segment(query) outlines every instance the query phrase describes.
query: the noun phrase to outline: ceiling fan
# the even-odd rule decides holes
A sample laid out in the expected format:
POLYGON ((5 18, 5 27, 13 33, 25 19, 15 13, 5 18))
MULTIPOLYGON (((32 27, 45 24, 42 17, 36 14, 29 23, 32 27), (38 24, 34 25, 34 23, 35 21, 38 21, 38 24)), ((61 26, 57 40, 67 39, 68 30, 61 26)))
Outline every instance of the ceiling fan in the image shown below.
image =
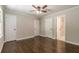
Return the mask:
POLYGON ((34 11, 38 13, 46 13, 50 10, 46 8, 49 7, 47 5, 41 6, 37 5, 39 6, 33 5, 31 6, 36 9, 34 10, 30 10, 33 11, 34 11))

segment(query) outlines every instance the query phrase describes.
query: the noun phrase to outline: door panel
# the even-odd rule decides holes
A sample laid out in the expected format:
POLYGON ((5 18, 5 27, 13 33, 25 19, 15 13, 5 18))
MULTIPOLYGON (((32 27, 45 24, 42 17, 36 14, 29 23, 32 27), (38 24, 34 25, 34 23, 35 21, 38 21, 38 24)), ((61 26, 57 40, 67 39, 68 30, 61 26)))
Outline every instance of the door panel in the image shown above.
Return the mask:
POLYGON ((5 17, 5 40, 8 41, 16 40, 16 17, 17 16, 13 15, 6 14, 5 17))
POLYGON ((37 36, 41 34, 39 34, 40 30, 39 25, 40 27, 39 22, 39 20, 34 20, 34 35, 37 36))
POLYGON ((45 20, 45 36, 50 37, 48 38, 53 38, 53 28, 52 19, 50 18, 46 19, 45 20))

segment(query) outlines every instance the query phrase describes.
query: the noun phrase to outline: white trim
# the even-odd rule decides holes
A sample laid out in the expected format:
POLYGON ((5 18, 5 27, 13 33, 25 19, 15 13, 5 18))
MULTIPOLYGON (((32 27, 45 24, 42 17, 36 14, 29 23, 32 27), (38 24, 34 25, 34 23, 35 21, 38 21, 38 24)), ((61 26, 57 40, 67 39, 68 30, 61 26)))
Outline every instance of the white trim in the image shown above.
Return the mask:
POLYGON ((16 39, 17 40, 27 39, 35 37, 34 35, 32 36, 24 37, 16 39))
POLYGON ((79 45, 78 43, 73 42, 69 41, 65 41, 68 43, 76 45, 79 45))
POLYGON ((0 44, 1 42, 0 46, 1 50, 0 48, 0 53, 1 53, 4 43, 4 41, 1 41, 0 44))
POLYGON ((38 35, 41 36, 46 37, 48 36, 42 35, 38 35))
MULTIPOLYGON (((34 35, 32 36, 24 37, 16 39, 13 39, 18 41, 19 40, 27 39, 35 37, 34 35)), ((7 42, 12 41, 14 40, 10 40, 8 41, 4 41, 7 42)))
POLYGON ((11 40, 7 40, 5 39, 4 43, 7 42, 16 40, 17 39, 11 40))
MULTIPOLYGON (((39 35, 39 36, 51 38, 52 37, 49 37, 45 35, 39 35)), ((53 38, 51 39, 55 39, 57 38, 53 38)))
POLYGON ((1 47, 0 53, 1 53, 3 48, 4 42, 3 43, 1 47))

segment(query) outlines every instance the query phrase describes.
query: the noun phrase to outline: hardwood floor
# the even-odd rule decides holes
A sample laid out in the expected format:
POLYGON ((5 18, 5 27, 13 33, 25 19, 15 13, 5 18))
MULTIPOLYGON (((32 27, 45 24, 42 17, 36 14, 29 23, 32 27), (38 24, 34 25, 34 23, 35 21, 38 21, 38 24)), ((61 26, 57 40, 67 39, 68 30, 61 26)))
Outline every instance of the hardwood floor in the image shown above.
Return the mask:
POLYGON ((69 44, 71 43, 65 43, 66 47, 65 49, 67 53, 79 53, 79 45, 69 44))
MULTIPOLYGON (((57 51, 57 45, 56 40, 50 38, 38 36, 36 36, 36 37, 28 39, 21 40, 17 41, 14 41, 6 42, 3 47, 2 52, 3 53, 56 53, 57 51)), ((65 48, 64 52, 79 52, 79 46, 78 46, 71 44, 67 43, 65 44, 65 48)), ((62 49, 62 48, 61 47, 61 49, 62 49)))

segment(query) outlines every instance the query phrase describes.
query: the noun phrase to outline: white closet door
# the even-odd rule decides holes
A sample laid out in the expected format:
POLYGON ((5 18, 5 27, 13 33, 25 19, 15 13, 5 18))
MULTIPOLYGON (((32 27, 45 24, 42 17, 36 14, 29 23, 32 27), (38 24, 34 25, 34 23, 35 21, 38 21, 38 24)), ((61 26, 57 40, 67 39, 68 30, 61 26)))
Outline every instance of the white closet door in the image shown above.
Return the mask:
POLYGON ((14 15, 6 14, 5 17, 5 40, 8 41, 16 40, 16 16, 14 15))
POLYGON ((49 19, 45 19, 45 35, 46 37, 53 38, 53 29, 52 18, 47 18, 49 19))
POLYGON ((37 36, 39 35, 40 27, 39 29, 40 24, 39 26, 39 20, 34 20, 34 35, 37 36))

